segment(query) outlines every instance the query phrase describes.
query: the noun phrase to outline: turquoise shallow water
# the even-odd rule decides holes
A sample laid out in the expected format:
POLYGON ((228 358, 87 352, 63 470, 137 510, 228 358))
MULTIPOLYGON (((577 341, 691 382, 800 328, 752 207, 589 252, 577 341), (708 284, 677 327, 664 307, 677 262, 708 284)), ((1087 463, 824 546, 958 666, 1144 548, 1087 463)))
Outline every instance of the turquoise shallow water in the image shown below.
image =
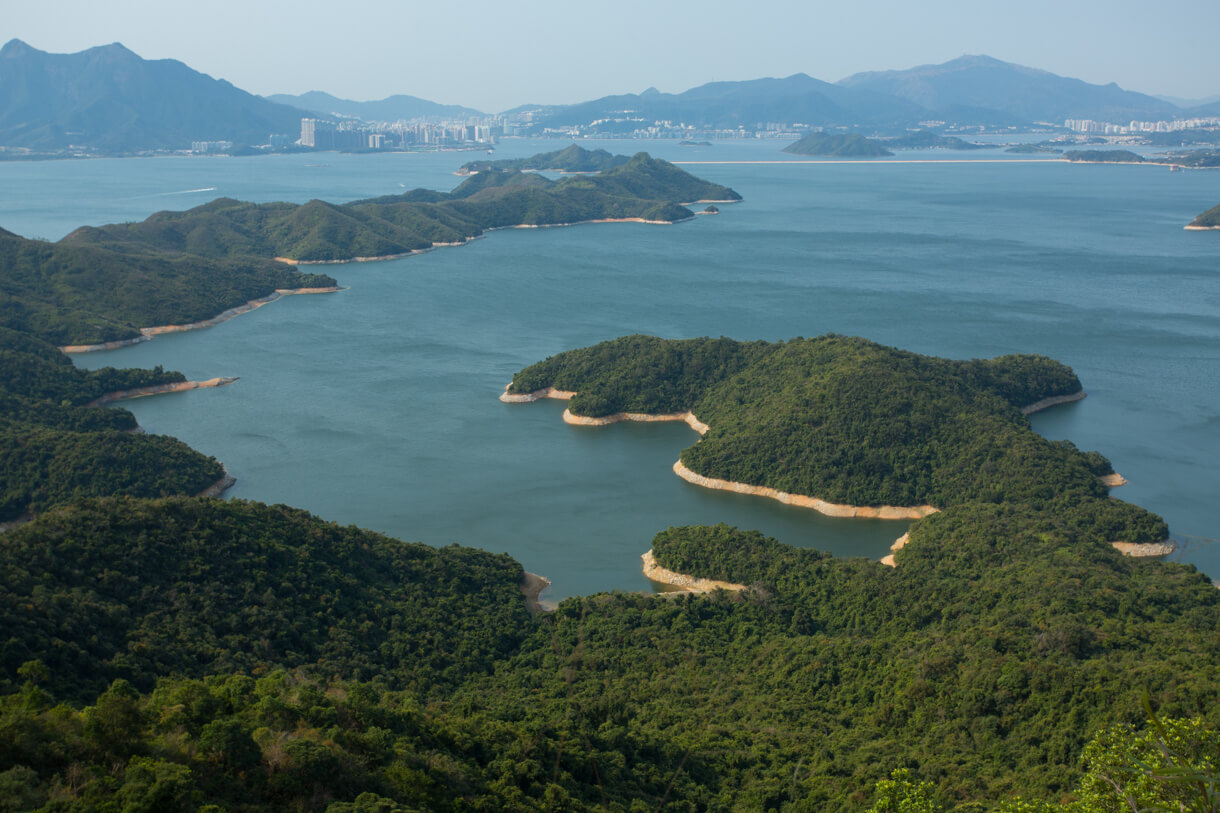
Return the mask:
MULTIPOLYGON (((1115 494, 1161 513, 1186 543, 1178 557, 1220 578, 1220 446, 1220 233, 1185 233, 1181 225, 1220 200, 1220 174, 1131 166, 944 162, 927 164, 705 164, 690 171, 738 189, 746 201, 676 227, 614 224, 497 232, 465 246, 394 261, 327 268, 349 289, 334 295, 288 297, 212 329, 172 335, 119 351, 75 356, 84 367, 166 365, 195 378, 240 375, 234 386, 126 402, 148 431, 169 433, 224 461, 239 480, 232 496, 298 505, 330 519, 437 545, 457 542, 509 553, 554 581, 553 598, 607 589, 646 589, 637 558, 666 525, 725 521, 842 555, 881 556, 906 523, 831 519, 766 500, 699 489, 676 479, 669 466, 696 435, 681 424, 577 428, 560 422, 561 403, 506 406, 495 399, 516 369, 559 351, 636 331, 671 337, 710 335, 774 339, 839 331, 926 353, 959 358, 1038 351, 1074 366, 1090 397, 1034 416, 1037 430, 1107 454, 1131 482, 1115 494)), ((356 199, 414 187, 451 188, 454 168, 478 154, 440 153, 415 155, 135 159, 0 165, 0 227, 55 240, 78 225, 142 218, 161 208, 186 208, 222 195, 255 200, 356 199)), ((598 144, 619 152, 642 148, 672 160, 782 161, 781 142, 751 141, 691 149, 654 141, 598 144)), ((561 143, 508 141, 498 156, 528 155, 561 143)), ((959 158, 953 153, 927 152, 901 158, 959 158)), ((967 156, 1001 159, 999 151, 967 156)))

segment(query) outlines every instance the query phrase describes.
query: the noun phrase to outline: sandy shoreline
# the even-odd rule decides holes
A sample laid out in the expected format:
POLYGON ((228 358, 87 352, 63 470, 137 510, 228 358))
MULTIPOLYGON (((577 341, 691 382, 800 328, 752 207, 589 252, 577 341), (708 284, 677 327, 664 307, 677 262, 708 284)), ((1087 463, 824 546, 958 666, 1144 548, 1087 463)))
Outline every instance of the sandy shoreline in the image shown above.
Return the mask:
POLYGON ((1099 477, 1104 485, 1109 488, 1116 488, 1127 484, 1128 480, 1120 474, 1116 472, 1099 477))
POLYGON ((791 506, 813 509, 827 516, 847 518, 916 519, 936 513, 940 510, 931 505, 910 506, 859 506, 831 503, 819 498, 779 491, 770 487, 750 485, 703 476, 690 470, 679 460, 672 466, 675 474, 690 483, 708 488, 770 498, 791 506))
POLYGON ((219 377, 202 381, 188 381, 134 388, 107 393, 88 403, 87 406, 99 406, 117 401, 166 393, 187 391, 196 389, 226 386, 238 380, 238 377, 219 377))
POLYGON ((1220 230, 1220 225, 1214 226, 1184 225, 1184 230, 1200 231, 1215 230, 1220 230))
POLYGON ((659 565, 654 558, 653 551, 649 550, 641 556, 643 575, 652 581, 680 588, 684 592, 705 593, 720 589, 731 591, 739 591, 747 589, 746 585, 695 577, 669 570, 659 565))
POLYGON ((1084 399, 1088 394, 1082 390, 1078 392, 1068 395, 1054 396, 1042 399, 1030 405, 1020 408, 1021 413, 1025 415, 1029 415, 1060 404, 1075 402, 1084 399))
POLYGON ((215 498, 220 496, 224 491, 233 486, 236 482, 236 478, 232 476, 222 463, 223 476, 213 484, 196 495, 198 497, 210 497, 215 498))
POLYGON ((153 336, 212 327, 242 314, 247 313, 285 296, 340 292, 344 288, 336 287, 289 289, 277 289, 271 294, 225 310, 213 317, 197 322, 179 325, 168 325, 140 328, 141 337, 90 345, 71 345, 58 347, 62 352, 71 354, 116 349, 150 340, 153 336))
POLYGON ((541 593, 551 586, 552 582, 545 577, 525 571, 519 587, 525 597, 527 609, 533 616, 541 612, 554 610, 556 605, 552 602, 540 600, 541 593))
MULTIPOLYGON (((939 511, 933 506, 927 505, 907 507, 883 506, 857 506, 831 503, 815 497, 790 494, 768 487, 756 486, 703 476, 690 470, 679 460, 672 466, 675 474, 690 483, 708 488, 771 498, 788 505, 816 510, 828 516, 892 519, 917 519, 939 511)), ((684 421, 702 436, 710 428, 689 412, 664 414, 620 413, 594 418, 574 415, 566 408, 562 417, 567 424, 589 426, 603 426, 623 421, 657 422, 666 421, 684 421)), ((563 391, 549 387, 523 394, 510 394, 506 389, 498 398, 504 403, 527 403, 545 399, 570 400, 576 393, 572 391, 563 391)))

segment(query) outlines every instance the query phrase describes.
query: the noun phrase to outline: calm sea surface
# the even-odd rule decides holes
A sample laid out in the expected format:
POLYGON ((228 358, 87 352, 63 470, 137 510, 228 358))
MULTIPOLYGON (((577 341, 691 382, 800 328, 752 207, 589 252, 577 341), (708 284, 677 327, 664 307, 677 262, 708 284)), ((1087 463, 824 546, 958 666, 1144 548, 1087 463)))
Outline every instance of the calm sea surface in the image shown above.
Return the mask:
MULTIPOLYGON (((907 526, 903 521, 835 520, 763 499, 701 490, 674 477, 669 466, 697 435, 681 424, 577 428, 561 423, 562 404, 504 405, 496 398, 516 370, 548 355, 629 333, 774 339, 837 332, 953 359, 1036 351, 1073 366, 1090 397, 1034 417, 1039 432, 1104 452, 1130 481, 1116 495, 1162 514, 1184 544, 1177 557, 1220 579, 1220 236, 1220 232, 1185 232, 1185 222, 1220 201, 1220 172, 1169 172, 1161 168, 1005 161, 936 163, 708 163, 689 170, 740 191, 746 201, 678 226, 614 224, 496 232, 470 244, 400 260, 327 267, 349 289, 339 294, 289 297, 211 329, 160 337, 133 348, 74 357, 84 367, 166 365, 196 379, 240 375, 233 386, 126 402, 148 431, 171 434, 224 461, 239 481, 230 496, 301 506, 324 518, 435 545, 460 543, 508 553, 554 582, 551 598, 611 589, 648 589, 638 564, 654 533, 670 525, 726 522, 845 556, 880 557, 907 526)), ((333 154, 252 158, 167 158, 0 164, 0 226, 27 236, 58 239, 79 225, 141 219, 161 209, 185 209, 220 196, 259 201, 347 200, 458 184, 452 172, 478 152, 355 156, 333 154)), ((644 149, 672 161, 784 161, 781 141, 750 141, 689 148, 665 141, 597 143, 619 153, 644 149)), ((1002 151, 902 153, 900 158, 1004 159, 1002 151)), ((560 148, 562 142, 507 141, 497 158, 560 148)))

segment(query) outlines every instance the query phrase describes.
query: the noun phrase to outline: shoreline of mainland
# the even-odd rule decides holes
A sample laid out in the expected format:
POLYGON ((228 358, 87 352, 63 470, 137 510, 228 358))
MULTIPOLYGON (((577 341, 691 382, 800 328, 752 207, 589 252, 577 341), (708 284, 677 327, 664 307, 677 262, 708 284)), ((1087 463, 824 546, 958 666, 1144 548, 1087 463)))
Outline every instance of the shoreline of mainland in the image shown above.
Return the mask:
POLYGON ((651 581, 675 587, 683 592, 698 593, 705 593, 720 589, 728 591, 742 591, 747 589, 747 585, 692 576, 675 572, 660 566, 656 561, 652 549, 641 555, 643 575, 651 581))
POLYGON ((84 406, 100 406, 118 401, 154 395, 226 386, 237 381, 240 377, 217 377, 211 379, 199 381, 187 381, 133 388, 106 393, 89 402, 84 406))
POLYGON ((523 570, 523 575, 519 588, 525 598, 527 610, 533 615, 537 615, 542 612, 552 612, 556 607, 554 602, 542 600, 539 596, 553 584, 548 578, 523 570))
POLYGON ((140 336, 131 338, 96 344, 59 346, 59 350, 67 354, 93 352, 117 349, 145 342, 158 335, 213 327, 239 315, 253 311, 284 296, 342 292, 345 287, 333 286, 317 288, 277 289, 267 296, 247 301, 245 304, 229 308, 214 316, 204 320, 186 324, 158 326, 139 328, 140 336))

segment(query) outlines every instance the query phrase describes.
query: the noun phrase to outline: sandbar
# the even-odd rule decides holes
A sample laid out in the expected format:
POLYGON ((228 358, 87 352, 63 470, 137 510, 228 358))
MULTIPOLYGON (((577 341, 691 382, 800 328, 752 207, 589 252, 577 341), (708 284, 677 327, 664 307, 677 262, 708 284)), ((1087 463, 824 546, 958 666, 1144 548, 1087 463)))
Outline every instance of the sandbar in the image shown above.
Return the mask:
POLYGON ((677 587, 686 592, 699 593, 705 593, 720 589, 731 591, 739 591, 747 589, 747 585, 696 577, 678 573, 662 567, 655 560, 652 549, 641 555, 643 575, 652 581, 677 587))
POLYGON ((1184 230, 1202 231, 1209 230, 1220 230, 1220 225, 1214 226, 1184 225, 1184 230))

